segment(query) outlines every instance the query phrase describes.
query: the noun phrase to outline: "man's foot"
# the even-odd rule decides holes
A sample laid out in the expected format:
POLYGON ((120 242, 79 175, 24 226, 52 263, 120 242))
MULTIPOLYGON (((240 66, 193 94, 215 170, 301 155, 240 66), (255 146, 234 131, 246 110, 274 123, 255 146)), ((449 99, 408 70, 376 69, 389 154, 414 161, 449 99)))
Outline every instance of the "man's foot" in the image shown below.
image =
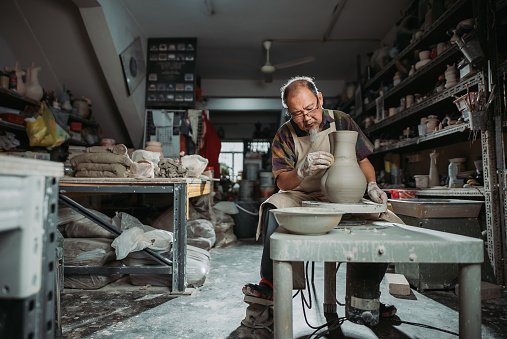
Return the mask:
POLYGON ((262 282, 257 285, 258 284, 248 284, 243 287, 242 292, 246 295, 269 300, 273 300, 273 290, 272 288, 269 284, 262 282))
POLYGON ((397 310, 397 308, 393 305, 388 304, 380 303, 379 313, 382 318, 388 318, 392 317, 396 314, 397 310))

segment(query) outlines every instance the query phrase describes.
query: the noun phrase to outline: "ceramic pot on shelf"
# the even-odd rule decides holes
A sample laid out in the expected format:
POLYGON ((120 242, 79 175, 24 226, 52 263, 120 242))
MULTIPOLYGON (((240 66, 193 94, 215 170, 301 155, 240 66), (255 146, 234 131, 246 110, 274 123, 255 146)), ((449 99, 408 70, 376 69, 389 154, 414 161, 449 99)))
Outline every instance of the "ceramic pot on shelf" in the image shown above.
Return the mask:
POLYGON ((334 157, 334 161, 331 166, 325 173, 321 179, 321 189, 330 202, 337 203, 359 203, 365 192, 367 183, 366 179, 357 162, 355 147, 358 135, 357 131, 337 131, 329 134, 331 151, 334 157))
POLYGON ((437 116, 435 115, 429 115, 426 121, 427 130, 426 132, 427 134, 431 133, 437 129, 439 122, 439 120, 437 116))
POLYGON ((150 142, 146 142, 146 145, 145 150, 148 151, 155 152, 160 154, 160 158, 161 160, 164 156, 163 155, 162 143, 154 141, 148 141, 150 142))
POLYGON ((439 176, 437 168, 437 160, 439 153, 437 153, 435 149, 430 155, 430 160, 429 181, 429 185, 430 187, 439 186, 440 183, 439 176))
POLYGON ((42 67, 35 67, 33 62, 32 64, 33 65, 26 70, 25 92, 25 96, 38 101, 43 98, 43 90, 39 82, 38 78, 38 74, 42 67))

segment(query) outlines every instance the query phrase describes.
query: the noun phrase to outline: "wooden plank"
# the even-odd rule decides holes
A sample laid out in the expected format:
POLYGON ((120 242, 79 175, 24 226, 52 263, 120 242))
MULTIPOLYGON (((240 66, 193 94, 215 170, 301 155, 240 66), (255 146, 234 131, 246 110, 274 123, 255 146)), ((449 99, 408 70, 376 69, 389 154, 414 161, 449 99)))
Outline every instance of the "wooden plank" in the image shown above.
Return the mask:
POLYGON ((409 284, 407 280, 403 274, 398 274, 386 273, 384 278, 385 282, 390 294, 397 295, 410 295, 411 293, 409 284))

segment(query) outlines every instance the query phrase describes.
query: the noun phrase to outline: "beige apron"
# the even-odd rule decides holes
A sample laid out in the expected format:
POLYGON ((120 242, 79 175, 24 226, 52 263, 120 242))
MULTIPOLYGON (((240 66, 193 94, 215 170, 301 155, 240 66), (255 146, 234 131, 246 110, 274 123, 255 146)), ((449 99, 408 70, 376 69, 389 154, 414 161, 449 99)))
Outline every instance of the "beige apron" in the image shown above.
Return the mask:
MULTIPOLYGON (((277 208, 296 207, 301 206, 303 201, 315 201, 330 202, 322 192, 320 186, 320 181, 326 170, 327 169, 321 169, 309 176, 305 177, 299 186, 289 191, 280 191, 269 198, 262 203, 260 208, 256 239, 258 239, 261 233, 263 227, 262 222, 263 208, 264 204, 269 203, 273 205, 277 208)), ((316 139, 312 144, 309 136, 298 137, 290 122, 287 123, 294 141, 295 149, 294 151, 297 162, 294 169, 297 169, 305 160, 307 155, 312 152, 321 151, 330 152, 330 143, 328 134, 336 131, 336 123, 333 121, 328 129, 321 131, 317 134, 316 139)), ((363 219, 378 220, 382 220, 404 224, 404 222, 392 212, 388 210, 387 213, 383 213, 379 219, 378 214, 362 214, 363 219)))

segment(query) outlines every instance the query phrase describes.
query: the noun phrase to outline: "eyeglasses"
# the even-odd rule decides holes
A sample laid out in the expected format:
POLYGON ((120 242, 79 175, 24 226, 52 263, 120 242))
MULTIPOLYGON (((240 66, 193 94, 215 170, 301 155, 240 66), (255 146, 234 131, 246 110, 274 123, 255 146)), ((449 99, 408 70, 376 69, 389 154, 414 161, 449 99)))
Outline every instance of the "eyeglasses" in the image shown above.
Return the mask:
POLYGON ((305 113, 300 113, 296 115, 295 116, 291 114, 293 120, 296 121, 301 121, 305 116, 313 118, 314 117, 313 115, 319 107, 318 102, 317 100, 316 107, 310 110, 305 113))

